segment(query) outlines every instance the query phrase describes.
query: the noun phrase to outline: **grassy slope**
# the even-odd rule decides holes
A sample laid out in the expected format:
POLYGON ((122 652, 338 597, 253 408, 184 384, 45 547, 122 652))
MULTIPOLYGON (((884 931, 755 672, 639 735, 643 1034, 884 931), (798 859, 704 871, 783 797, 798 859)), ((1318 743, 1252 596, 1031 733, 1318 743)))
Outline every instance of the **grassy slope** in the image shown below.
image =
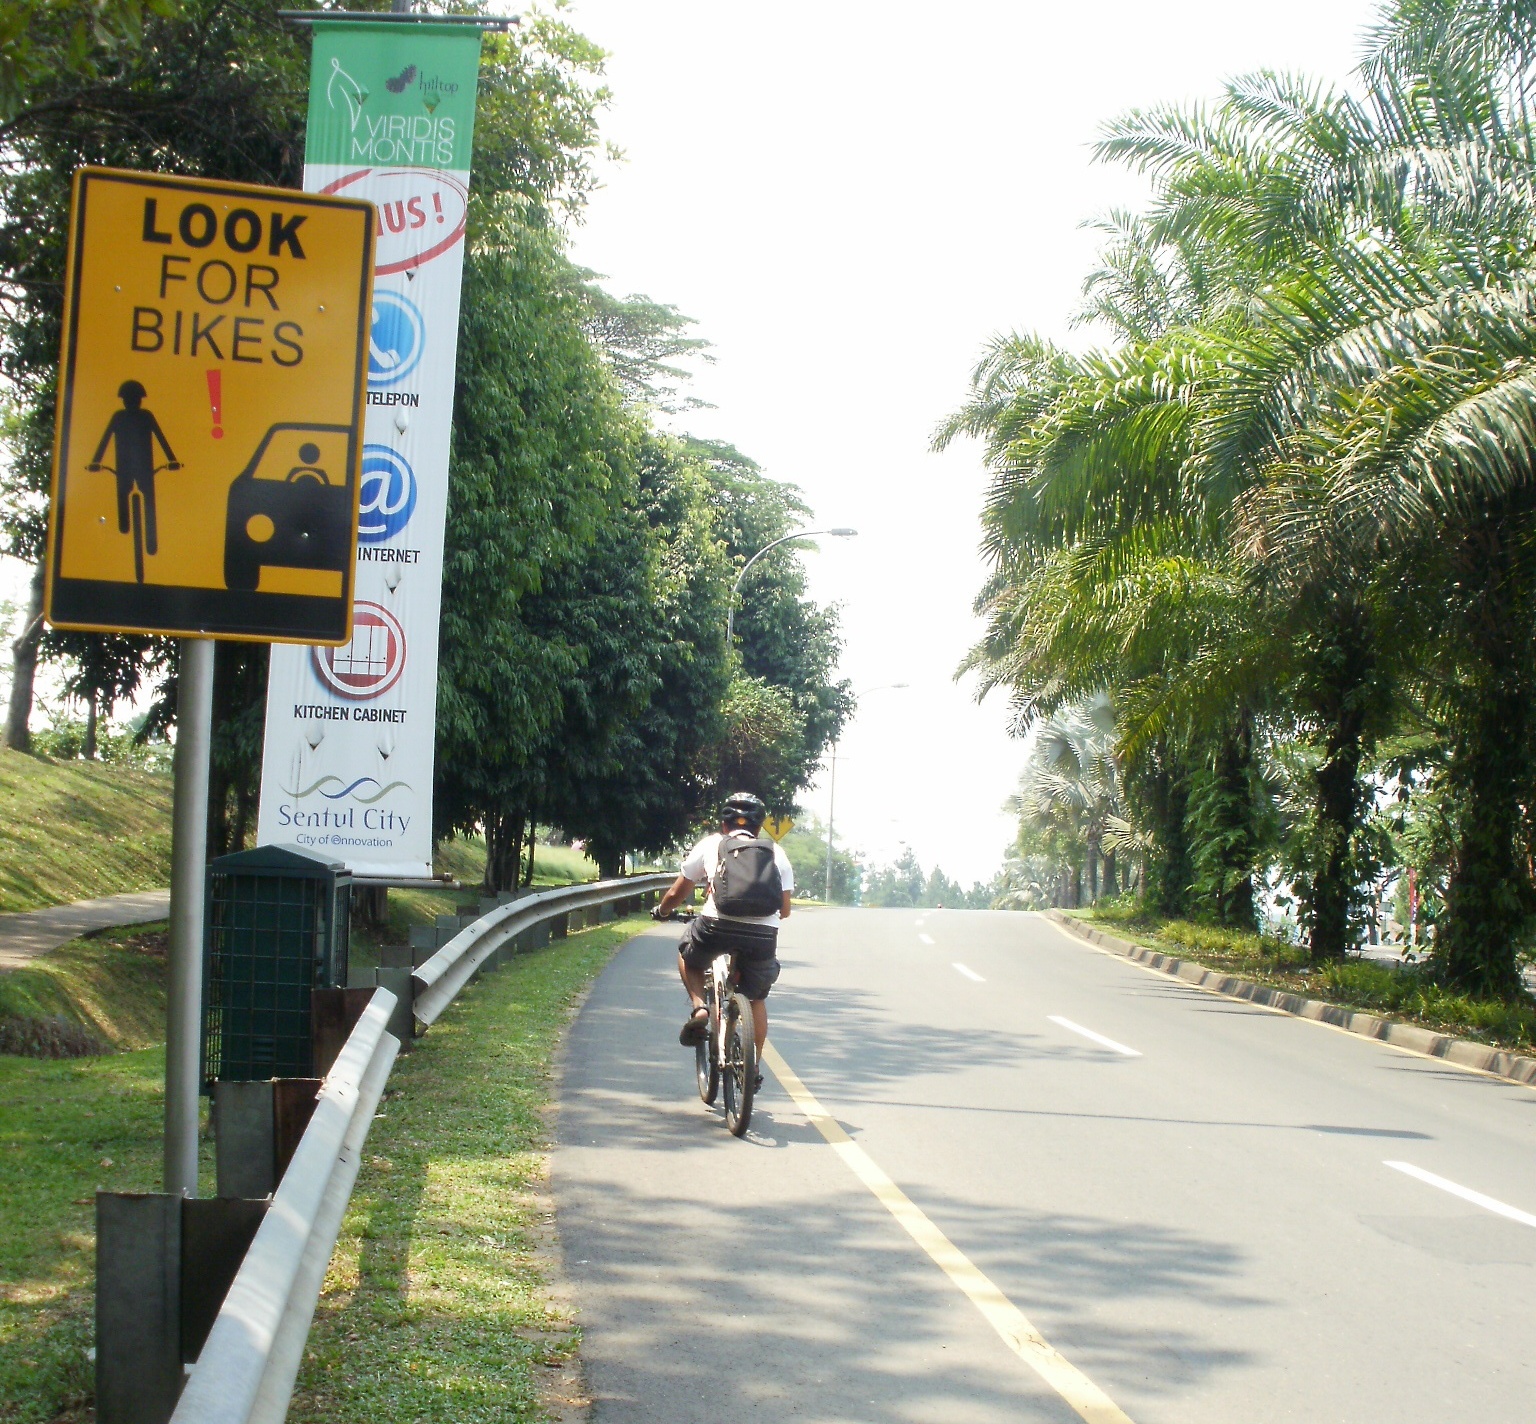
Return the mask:
POLYGON ((117 893, 163 887, 169 883, 171 780, 115 764, 92 762, 54 762, 0 748, 0 912, 24 910, 117 893))
POLYGON ((1536 1003, 1518 1004, 1473 1000, 1440 989, 1420 968, 1356 959, 1314 968, 1307 963, 1304 950, 1279 940, 1181 921, 1148 917, 1129 907, 1114 905, 1070 913, 1142 944, 1249 980, 1373 1014, 1408 1020, 1434 1030, 1528 1053, 1536 1051, 1536 1003))
MULTIPOLYGON (((0 748, 0 913, 38 908, 119 893, 165 887, 170 879, 171 779, 115 764, 79 761, 57 762, 0 748)), ((596 866, 577 850, 542 845, 535 853, 535 884, 556 885, 596 878, 596 866)), ((484 844, 477 839, 446 841, 436 849, 436 868, 472 885, 479 883, 484 871, 484 844)))
POLYGON ((62 946, 24 968, 0 972, 0 1019, 61 1019, 86 1029, 106 1046, 118 1049, 143 1049, 162 1041, 164 1034, 167 931, 163 924, 105 933, 62 946))

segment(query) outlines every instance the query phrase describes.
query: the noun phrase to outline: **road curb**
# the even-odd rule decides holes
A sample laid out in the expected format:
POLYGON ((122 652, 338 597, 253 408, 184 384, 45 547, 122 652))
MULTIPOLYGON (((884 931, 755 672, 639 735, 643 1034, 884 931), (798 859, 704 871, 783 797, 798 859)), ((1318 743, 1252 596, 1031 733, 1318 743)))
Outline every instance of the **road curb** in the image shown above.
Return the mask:
POLYGON ((1055 909, 1048 909, 1046 915, 1078 938, 1208 991, 1236 999, 1247 1000, 1290 1015, 1320 1021, 1350 1032, 1527 1086, 1536 1086, 1536 1059, 1398 1021, 1383 1018, 1244 980, 1110 935, 1055 909))

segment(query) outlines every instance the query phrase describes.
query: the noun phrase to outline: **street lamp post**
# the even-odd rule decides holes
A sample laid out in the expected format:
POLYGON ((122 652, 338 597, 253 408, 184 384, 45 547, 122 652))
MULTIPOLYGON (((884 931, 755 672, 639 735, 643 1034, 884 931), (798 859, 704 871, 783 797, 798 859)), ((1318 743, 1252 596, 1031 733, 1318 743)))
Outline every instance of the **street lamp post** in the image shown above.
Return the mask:
MULTIPOLYGON (((824 890, 826 903, 830 905, 832 901, 832 874, 835 807, 835 781, 837 754, 839 742, 835 741, 832 750, 829 777, 829 806, 826 841, 826 856, 824 890)), ((865 697, 877 691, 906 689, 909 685, 904 682, 878 686, 865 692, 865 697)))
POLYGON ((727 622, 727 648, 732 647, 736 597, 747 572, 755 562, 768 552, 782 544, 823 534, 843 538, 855 537, 858 531, 847 526, 819 530, 801 531, 774 540, 751 556, 743 566, 732 587, 727 622))

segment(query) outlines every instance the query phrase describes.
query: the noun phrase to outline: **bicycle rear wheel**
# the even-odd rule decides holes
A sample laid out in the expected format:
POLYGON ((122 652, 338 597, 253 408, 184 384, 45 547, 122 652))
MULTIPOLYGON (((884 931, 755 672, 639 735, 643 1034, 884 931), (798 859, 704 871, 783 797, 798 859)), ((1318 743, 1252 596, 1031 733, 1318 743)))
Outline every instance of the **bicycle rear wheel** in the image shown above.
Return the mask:
POLYGON ((733 1013, 728 1028, 726 1043, 727 1060, 723 1067, 726 1121, 731 1133, 738 1137, 744 1136, 750 1124, 754 1097, 757 1062, 752 1016, 749 1003, 743 994, 734 994, 732 998, 733 1013))

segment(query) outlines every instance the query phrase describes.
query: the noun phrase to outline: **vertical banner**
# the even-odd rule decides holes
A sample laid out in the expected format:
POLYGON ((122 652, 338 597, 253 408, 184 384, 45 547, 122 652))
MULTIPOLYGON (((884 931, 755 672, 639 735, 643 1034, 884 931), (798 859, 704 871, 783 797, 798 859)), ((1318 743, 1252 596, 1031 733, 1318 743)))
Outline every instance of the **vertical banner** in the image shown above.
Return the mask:
POLYGON ((271 659, 258 830, 259 844, 294 844, 328 853, 362 875, 421 877, 431 875, 432 793, 442 562, 464 238, 481 31, 471 26, 316 21, 314 31, 304 182, 306 191, 370 200, 378 211, 361 482, 352 641, 341 647, 273 647, 271 659))

